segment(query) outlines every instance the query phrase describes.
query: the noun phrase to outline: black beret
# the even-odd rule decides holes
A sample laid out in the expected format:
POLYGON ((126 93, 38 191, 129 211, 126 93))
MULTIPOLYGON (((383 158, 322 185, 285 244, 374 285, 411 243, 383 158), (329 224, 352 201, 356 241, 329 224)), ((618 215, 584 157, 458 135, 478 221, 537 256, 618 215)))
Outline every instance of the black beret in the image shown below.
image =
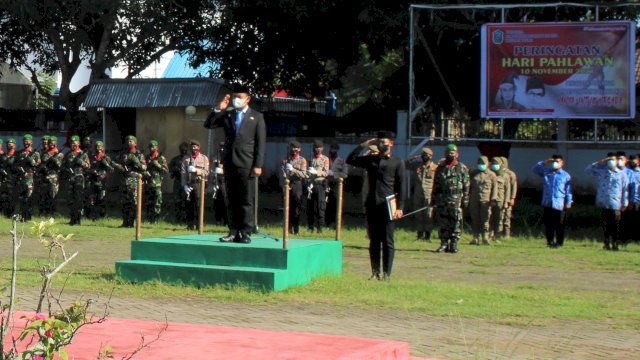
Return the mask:
POLYGON ((393 133, 385 130, 386 131, 379 131, 377 134, 377 138, 380 139, 388 138, 389 139, 393 139, 393 133))
POLYGON ((291 140, 289 143, 289 145, 290 147, 301 148, 301 143, 299 141, 295 140, 291 140))
POLYGON ((626 152, 622 151, 617 151, 615 155, 618 157, 623 156, 627 157, 626 156, 626 152))
POLYGON ((199 141, 195 139, 191 139, 190 141, 190 145, 194 145, 201 146, 200 142, 199 141))
POLYGON ((319 139, 315 139, 313 142, 313 145, 311 145, 315 148, 322 147, 325 145, 323 145, 323 141, 319 139))
POLYGON ((245 85, 240 84, 238 83, 234 83, 232 86, 232 92, 235 93, 245 93, 249 94, 250 93, 249 88, 245 85))
POLYGON ((563 156, 559 154, 553 154, 552 157, 552 159, 557 160, 563 160, 563 156))
POLYGON ((608 157, 612 157, 617 155, 613 152, 608 152, 606 156, 608 157))

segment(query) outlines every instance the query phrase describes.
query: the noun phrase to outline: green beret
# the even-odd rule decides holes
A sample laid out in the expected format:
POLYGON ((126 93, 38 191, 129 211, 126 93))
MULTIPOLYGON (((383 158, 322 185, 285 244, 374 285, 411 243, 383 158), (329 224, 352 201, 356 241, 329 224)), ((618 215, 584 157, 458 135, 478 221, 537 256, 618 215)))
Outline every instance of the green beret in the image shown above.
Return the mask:
POLYGON ((11 143, 16 144, 16 140, 13 138, 9 138, 7 141, 7 143, 11 143))
POLYGON ((452 151, 458 151, 458 149, 456 145, 454 144, 448 144, 446 148, 446 150, 447 152, 452 151))
POLYGON ((101 141, 96 141, 95 144, 95 146, 100 146, 104 147, 104 143, 101 141))
POLYGON ((57 136, 53 136, 53 135, 49 137, 49 141, 56 141, 57 143, 58 139, 57 136))
POLYGON ((45 140, 49 140, 50 138, 50 136, 48 135, 43 135, 41 138, 45 140))
POLYGON ((129 135, 124 139, 128 141, 128 140, 132 140, 136 142, 137 142, 137 138, 136 137, 132 135, 129 135))
POLYGON ((149 145, 158 146, 159 146, 159 144, 157 140, 150 140, 149 145))
POLYGON ((80 141, 80 137, 78 135, 74 135, 71 137, 71 141, 80 141))
POLYGON ((33 138, 31 134, 26 134, 23 136, 23 140, 32 140, 32 138, 33 138))

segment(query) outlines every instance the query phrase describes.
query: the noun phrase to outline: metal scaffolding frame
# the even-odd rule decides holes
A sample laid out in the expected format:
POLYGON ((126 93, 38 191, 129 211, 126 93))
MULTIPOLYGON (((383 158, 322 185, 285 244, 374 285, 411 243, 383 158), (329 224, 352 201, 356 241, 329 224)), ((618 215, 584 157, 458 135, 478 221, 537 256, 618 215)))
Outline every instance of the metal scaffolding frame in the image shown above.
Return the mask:
MULTIPOLYGON (((506 14, 509 9, 534 8, 563 7, 574 7, 586 9, 585 17, 593 14, 595 21, 599 21, 599 13, 601 8, 612 8, 640 6, 640 3, 586 3, 564 2, 556 2, 554 3, 541 3, 537 4, 527 3, 498 4, 456 5, 422 4, 410 4, 409 9, 409 49, 410 53, 409 62, 409 105, 408 110, 407 133, 409 139, 417 138, 422 140, 418 146, 411 151, 412 153, 425 144, 432 137, 426 136, 414 137, 412 133, 412 125, 414 120, 418 114, 426 105, 429 98, 418 104, 414 91, 415 80, 414 71, 414 50, 416 37, 418 37, 430 57, 443 84, 456 109, 460 111, 458 104, 453 93, 445 81, 444 76, 440 71, 430 49, 420 29, 417 29, 415 11, 426 10, 434 11, 453 10, 499 10, 501 13, 501 22, 505 22, 506 14)), ((500 141, 504 140, 503 134, 504 128, 504 118, 500 123, 500 141)), ((594 126, 597 127, 597 119, 594 119, 594 126)))

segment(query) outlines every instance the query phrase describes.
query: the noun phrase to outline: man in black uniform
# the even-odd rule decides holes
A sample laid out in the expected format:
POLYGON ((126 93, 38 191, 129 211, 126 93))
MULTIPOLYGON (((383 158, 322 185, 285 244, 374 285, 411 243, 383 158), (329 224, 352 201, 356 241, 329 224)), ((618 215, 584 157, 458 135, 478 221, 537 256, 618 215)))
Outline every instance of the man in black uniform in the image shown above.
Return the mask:
POLYGON ((387 205, 386 197, 395 194, 396 198, 396 209, 393 215, 395 220, 403 216, 404 188, 404 177, 405 169, 403 161, 392 154, 393 141, 391 132, 383 131, 378 134, 378 138, 368 140, 356 147, 348 156, 347 163, 353 166, 364 168, 367 173, 369 190, 365 205, 368 235, 370 240, 369 250, 372 272, 371 279, 380 279, 380 251, 382 246, 383 280, 389 281, 392 269, 394 254, 394 224, 389 218, 389 211, 387 205), (380 152, 379 156, 360 156, 361 151, 376 143, 380 152))
POLYGON ((257 179, 262 173, 266 143, 266 128, 263 115, 249 107, 250 97, 248 89, 243 86, 235 85, 231 96, 227 95, 208 117, 204 124, 205 128, 223 128, 225 135, 225 146, 223 162, 229 207, 229 234, 219 239, 223 242, 231 242, 250 243, 251 240, 249 236, 255 229, 255 220, 253 214, 255 186, 257 179), (228 105, 232 101, 232 108, 228 105))

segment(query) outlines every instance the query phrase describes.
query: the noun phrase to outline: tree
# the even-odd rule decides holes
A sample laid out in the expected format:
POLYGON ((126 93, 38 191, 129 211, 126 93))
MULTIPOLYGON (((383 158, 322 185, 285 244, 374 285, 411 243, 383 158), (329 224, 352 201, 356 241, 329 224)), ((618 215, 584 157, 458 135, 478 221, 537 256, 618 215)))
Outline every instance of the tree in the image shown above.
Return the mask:
MULTIPOLYGON (((60 70, 61 78, 59 100, 69 112, 77 131, 83 133, 91 132, 91 126, 82 123, 77 111, 87 94, 88 86, 71 93, 70 86, 71 79, 82 65, 88 64, 90 71, 90 81, 105 78, 107 70, 117 65, 124 65, 128 70, 128 78, 134 77, 168 51, 185 49, 186 44, 192 43, 191 38, 202 38, 200 34, 213 25, 213 20, 217 5, 215 1, 199 0, 44 0, 38 1, 6 0, 0 2, 0 61, 4 61, 17 68, 26 68, 31 74, 31 79, 41 94, 46 93, 37 75, 41 71, 51 73, 60 70)), ((90 119, 97 119, 96 113, 88 112, 90 119)))

